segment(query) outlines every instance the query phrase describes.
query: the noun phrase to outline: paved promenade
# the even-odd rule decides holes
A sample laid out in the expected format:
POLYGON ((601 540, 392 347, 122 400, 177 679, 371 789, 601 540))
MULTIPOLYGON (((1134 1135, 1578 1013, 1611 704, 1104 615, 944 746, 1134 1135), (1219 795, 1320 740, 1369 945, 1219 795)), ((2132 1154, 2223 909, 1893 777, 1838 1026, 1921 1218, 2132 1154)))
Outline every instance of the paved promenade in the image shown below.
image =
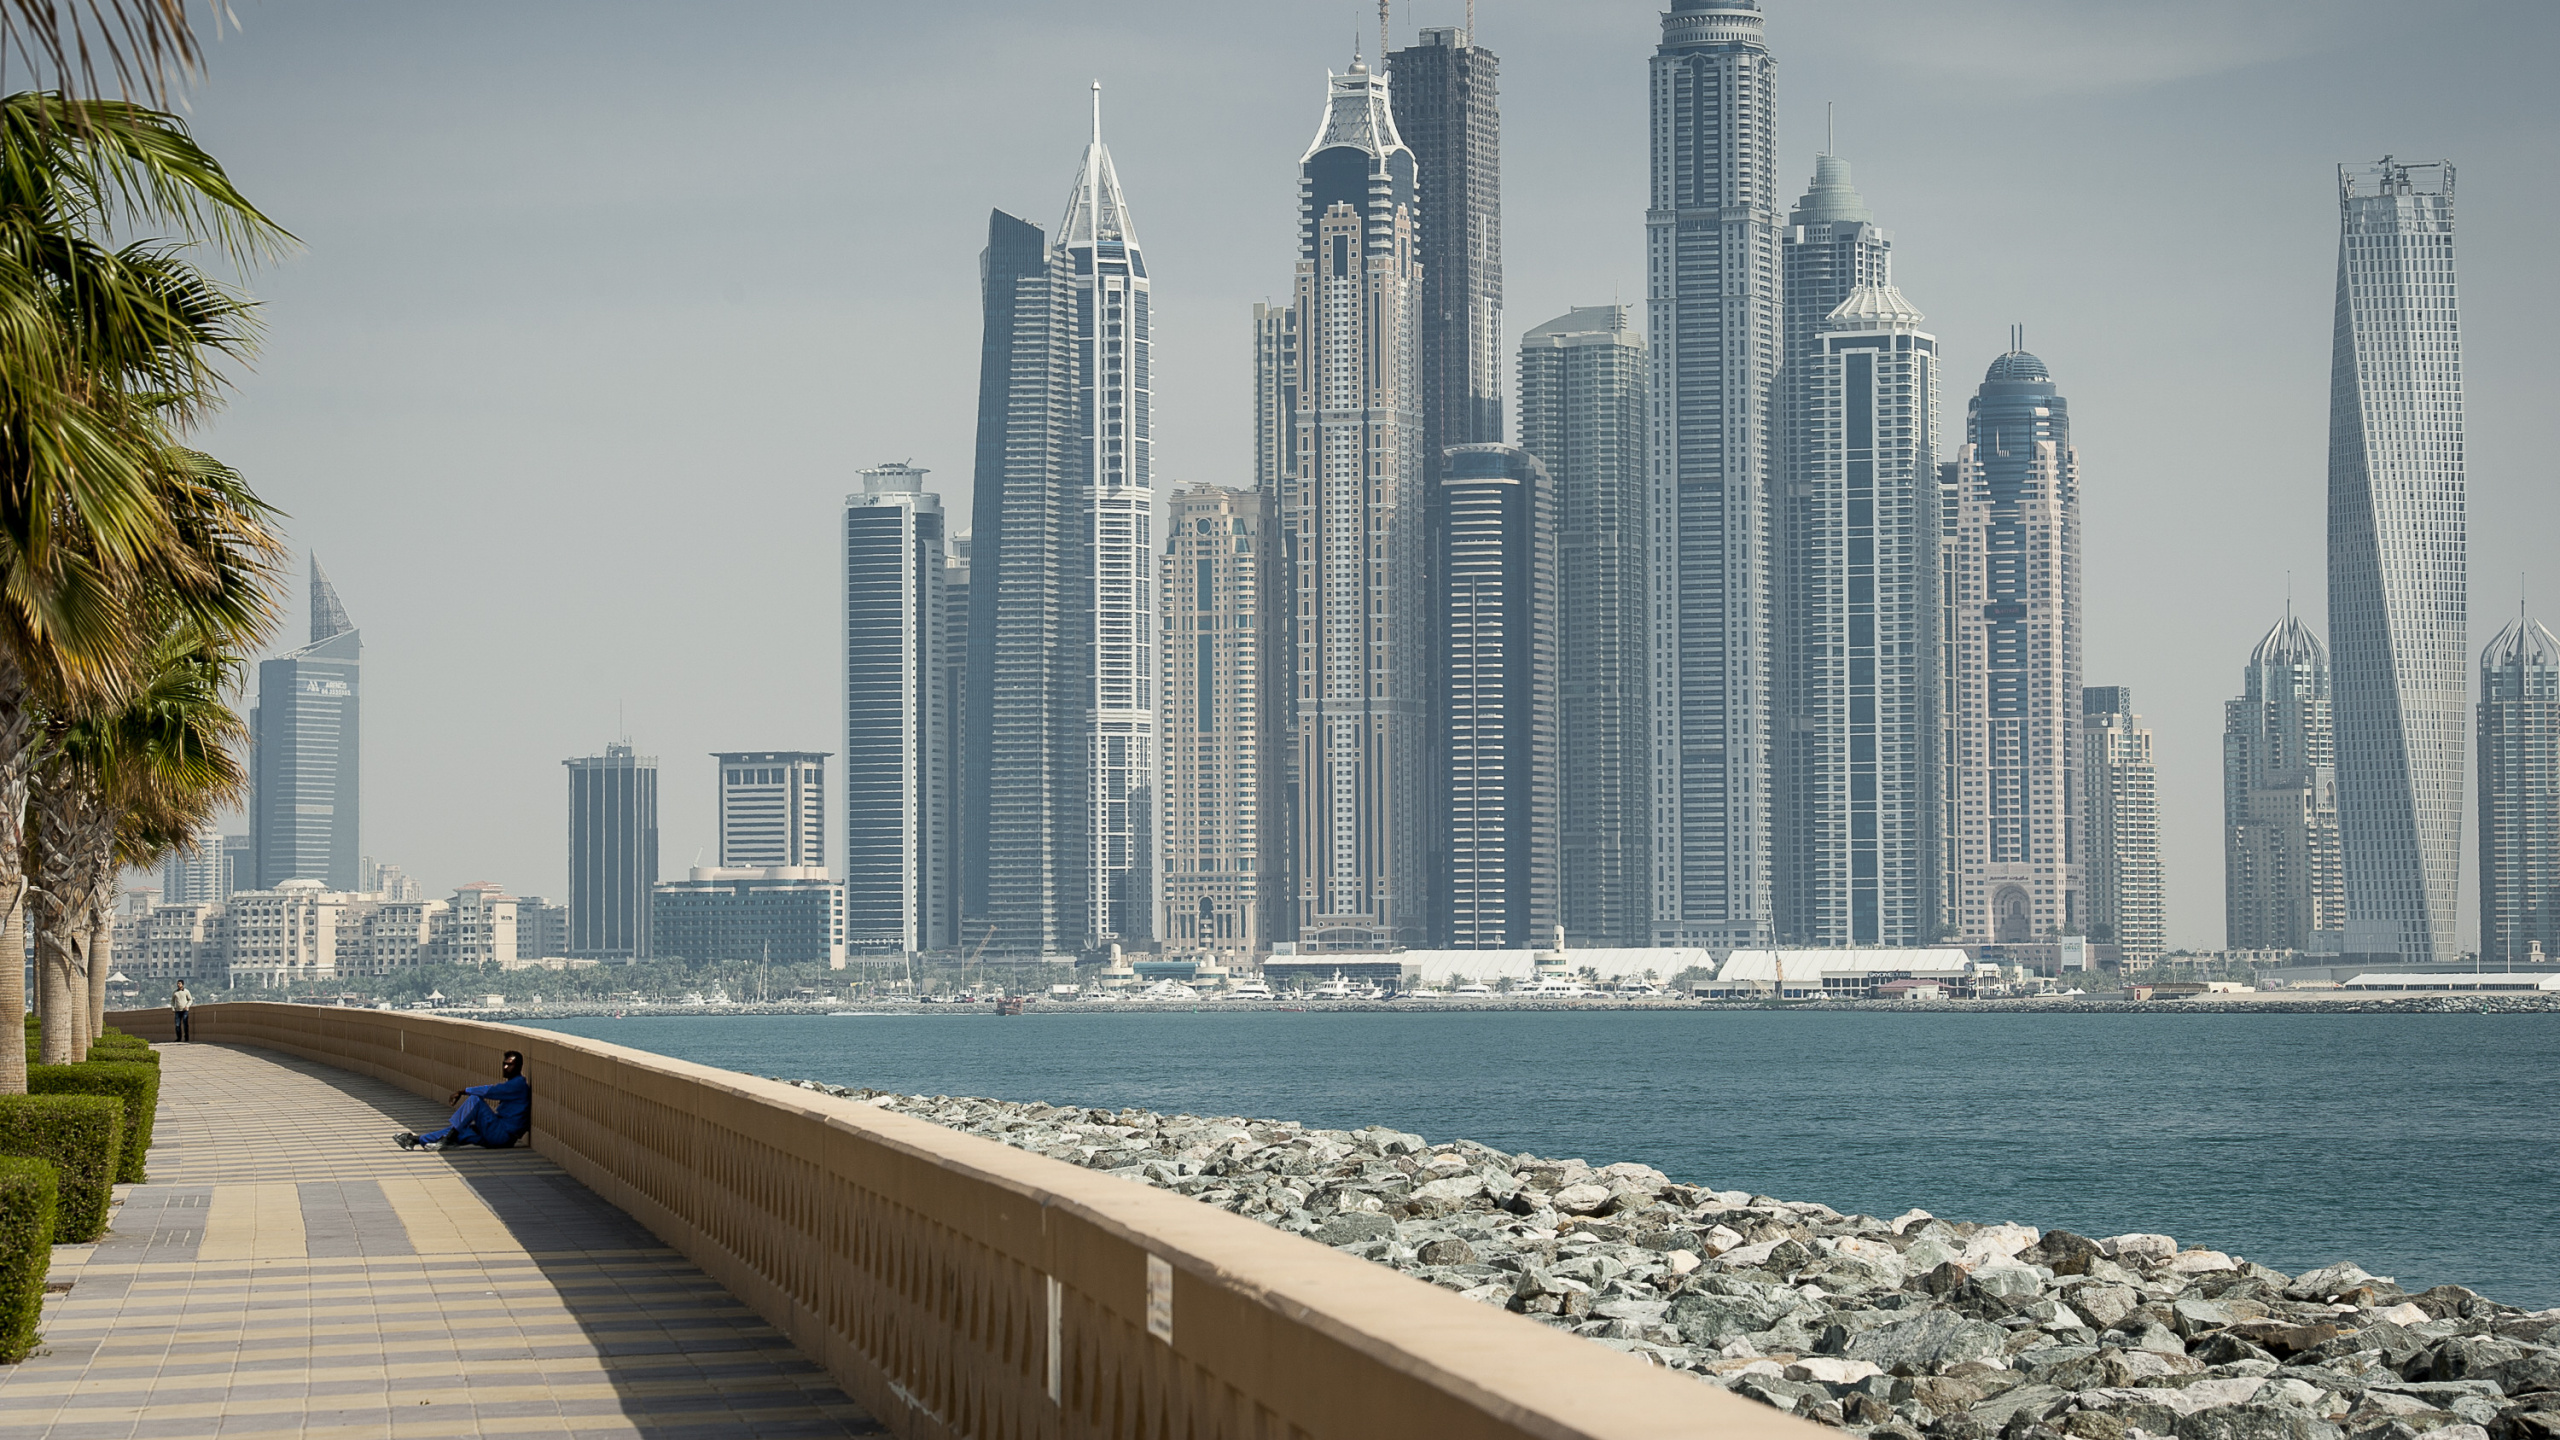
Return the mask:
POLYGON ((44 1318, 44 1347, 20 1366, 0 1366, 0 1440, 152 1437, 739 1436, 853 1436, 885 1433, 799 1351, 690 1264, 530 1149, 399 1152, 390 1133, 441 1124, 441 1108, 372 1080, 265 1051, 169 1044, 149 1182, 126 1188, 110 1236, 94 1246, 57 1246, 44 1318))

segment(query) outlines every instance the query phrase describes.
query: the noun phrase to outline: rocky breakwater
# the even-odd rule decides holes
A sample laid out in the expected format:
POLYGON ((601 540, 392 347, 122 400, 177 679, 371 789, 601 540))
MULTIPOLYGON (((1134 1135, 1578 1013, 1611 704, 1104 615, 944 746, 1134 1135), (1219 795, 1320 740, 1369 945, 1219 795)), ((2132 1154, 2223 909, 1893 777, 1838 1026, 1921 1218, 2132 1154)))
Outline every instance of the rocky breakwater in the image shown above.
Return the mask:
POLYGON ((1646 1165, 1554 1160, 1383 1129, 1319 1130, 1292 1123, 891 1094, 800 1082, 804 1087, 890 1109, 1197 1198, 1833 1426, 1882 1440, 2142 1440, 2560 1440, 2560 1310, 2528 1312, 2449 1285, 2414 1294, 2348 1263, 2294 1275, 2151 1233, 2093 1239, 2020 1225, 1947 1222, 1918 1209, 1887 1220, 1744 1192, 1677 1183, 1646 1165))

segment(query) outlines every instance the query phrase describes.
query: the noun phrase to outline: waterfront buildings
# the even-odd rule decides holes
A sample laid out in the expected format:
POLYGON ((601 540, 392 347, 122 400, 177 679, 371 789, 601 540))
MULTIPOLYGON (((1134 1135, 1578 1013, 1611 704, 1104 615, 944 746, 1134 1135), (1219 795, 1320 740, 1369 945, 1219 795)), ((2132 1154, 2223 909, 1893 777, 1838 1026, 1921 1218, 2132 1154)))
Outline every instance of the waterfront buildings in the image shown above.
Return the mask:
MULTIPOLYGON (((950 645, 944 572, 948 541, 940 499, 922 489, 924 471, 901 463, 864 470, 864 491, 847 497, 844 521, 844 695, 847 941, 868 953, 911 953, 954 945, 959 927, 955 845, 957 821, 949 670, 959 662, 950 645)), ((823 790, 820 756, 723 756, 722 868, 824 867, 824 846, 730 843, 731 784, 816 803, 823 790)), ((759 816, 770 803, 739 815, 772 842, 785 839, 785 828, 759 816)))
POLYGON ((2144 968, 2166 950, 2166 907, 2152 733, 2141 725, 2128 687, 2085 687, 2082 692, 2082 744, 2086 824, 2085 875, 2089 937, 2117 946, 2127 966, 2144 968))
POLYGON ((1424 669, 1428 607, 1418 359, 1420 282, 1415 158, 1397 132, 1386 79, 1355 59, 1347 73, 1329 76, 1327 110, 1301 162, 1299 251, 1295 287, 1299 365, 1296 474, 1282 495, 1283 523, 1294 547, 1290 601, 1295 612, 1296 932, 1301 949, 1364 950, 1422 943, 1428 923, 1428 678, 1424 669))
POLYGON ((518 958, 538 959, 567 956, 568 914, 566 906, 552 903, 542 896, 518 897, 516 904, 518 958))
POLYGON ((1419 210, 1417 251, 1422 269, 1416 342, 1426 485, 1446 472, 1441 459, 1450 446, 1504 440, 1501 362, 1502 296, 1498 59, 1462 27, 1423 28, 1417 45, 1387 55, 1397 133, 1412 153, 1419 210))
POLYGON ((1956 938, 1971 943, 2019 943, 2082 932, 2084 924, 2080 730, 2081 652, 2078 476, 2066 402, 2041 359, 2015 348, 1994 360, 1968 409, 1965 443, 1958 452, 1952 557, 1956 633, 1952 656, 1954 771, 1959 789, 1955 808, 1956 938))
POLYGON ((1275 490, 1193 485, 1173 492, 1162 564, 1162 773, 1160 954, 1241 963, 1267 947, 1289 900, 1284 885, 1288 817, 1281 785, 1288 681, 1277 611, 1284 605, 1275 490))
MULTIPOLYGON (((1295 714, 1297 702, 1294 665, 1302 618, 1287 594, 1297 572, 1298 550, 1294 520, 1275 527, 1269 560, 1284 591, 1262 623, 1272 631, 1276 650, 1269 688, 1282 707, 1276 768, 1281 820, 1277 855, 1264 860, 1277 874, 1282 903, 1271 919, 1266 939, 1295 942, 1300 884, 1296 868, 1301 850, 1293 831, 1301 810, 1295 714)), ((1285 515, 1298 477, 1300 355, 1297 306, 1257 303, 1253 310, 1254 484, 1285 515)))
POLYGON ((310 879, 338 891, 355 891, 359 881, 359 691, 361 638, 315 555, 309 565, 310 632, 306 645, 259 664, 258 702, 250 713, 252 782, 250 816, 256 887, 272 889, 288 880, 310 879))
MULTIPOLYGON (((824 824, 824 752, 717 752, 719 863, 725 867, 791 866, 824 868, 825 862, 824 824)), ((938 749, 946 779, 939 789, 948 796, 948 773, 953 768, 948 723, 948 672, 957 669, 947 638, 936 649, 934 704, 944 712, 944 737, 938 749)), ((848 594, 848 626, 854 609, 848 594)), ((946 834, 952 817, 945 815, 946 834)))
POLYGON ((684 881, 659 882, 652 892, 653 936, 658 955, 702 964, 823 963, 842 969, 848 955, 848 889, 817 867, 694 868, 684 881))
POLYGON ((1558 517, 1557 569, 1559 725, 1566 740, 1558 758, 1558 920, 1570 945, 1603 947, 1644 945, 1651 937, 1651 876, 1646 857, 1652 819, 1647 561, 1646 350, 1620 305, 1578 308, 1527 331, 1520 346, 1518 415, 1521 447, 1542 462, 1552 480, 1558 517))
POLYGON ((1654 735, 1653 932, 1658 944, 1766 945, 1774 936, 1770 794, 1773 623, 1770 490, 1777 461, 1775 390, 1781 355, 1779 223, 1775 196, 1775 70, 1756 0, 1673 0, 1650 71, 1651 153, 1647 256, 1652 399, 1651 495, 1654 735))
POLYGON ((235 893, 224 906, 221 924, 228 977, 232 985, 300 984, 337 978, 343 957, 352 963, 361 953, 362 922, 369 905, 360 897, 331 889, 321 880, 296 878, 270 888, 235 893))
POLYGON ((165 905, 220 904, 232 892, 223 835, 217 823, 209 821, 198 826, 186 845, 172 851, 161 866, 161 900, 165 905))
POLYGON ((1440 479, 1445 520, 1436 621, 1442 719, 1437 748, 1443 774, 1440 830, 1445 836, 1445 909, 1436 926, 1447 949, 1507 949, 1551 941, 1557 920, 1558 752, 1556 525, 1554 487, 1545 466, 1528 451, 1504 443, 1451 446, 1440 479))
POLYGON ((612 742, 603 755, 564 760, 569 773, 569 953, 571 957, 627 961, 651 958, 649 892, 658 872, 657 758, 637 756, 629 742, 612 742))
MULTIPOLYGON (((1939 574, 1936 343, 1914 305, 1888 284, 1862 284, 1849 291, 1812 329, 1790 372, 1790 482, 1781 506, 1780 798, 1778 899, 1783 933, 1793 943, 1821 946, 1911 946, 1931 941, 1942 919, 1930 897, 1940 841, 1936 754, 1941 743, 1936 591, 1939 574)), ((1836 266, 1803 268, 1826 277, 1845 267, 1881 271, 1854 234, 1837 245, 1836 266)), ((1849 207, 1819 181, 1808 206, 1849 207)), ((1838 218, 1822 223, 1865 232, 1864 223, 1838 218)), ((1795 240, 1790 231, 1790 256, 1818 248, 1795 240)))
POLYGON ((2233 950, 2262 949, 2334 954, 2342 947, 2345 914, 2329 662, 2324 646, 2289 609, 2251 651, 2242 696, 2225 703, 2224 766, 2226 945, 2233 950))
POLYGON ((2478 767, 2480 886, 2480 964, 2501 965, 2560 956, 2560 636, 2520 612, 2484 649, 2480 658, 2482 689, 2478 709, 2478 767))
POLYGON ((1155 912, 1154 841, 1156 604, 1151 536, 1149 277, 1110 155, 1100 139, 1098 88, 1094 131, 1057 237, 1035 268, 1025 255, 1031 237, 998 215, 987 251, 976 538, 992 552, 973 578, 973 611, 988 652, 985 750, 987 913, 999 951, 1034 958, 1149 939, 1155 912), (990 387, 1003 385, 1001 481, 989 493, 990 387))
POLYGON ((2401 164, 2387 156, 2377 164, 2339 167, 2341 224, 2332 371, 2329 465, 2329 628, 2334 657, 2336 743, 2349 953, 2428 962, 2453 959, 2466 722, 2467 574, 2462 398, 2454 241, 2455 168, 2449 163, 2401 164))

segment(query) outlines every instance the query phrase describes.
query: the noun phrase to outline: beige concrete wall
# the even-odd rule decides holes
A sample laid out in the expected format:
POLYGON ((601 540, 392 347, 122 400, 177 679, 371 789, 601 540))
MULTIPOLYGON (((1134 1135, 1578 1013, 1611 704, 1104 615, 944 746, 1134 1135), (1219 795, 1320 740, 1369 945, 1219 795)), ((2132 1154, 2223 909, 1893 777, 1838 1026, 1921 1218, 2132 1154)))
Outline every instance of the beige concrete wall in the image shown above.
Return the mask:
MULTIPOLYGON (((825 1366, 851 1395, 908 1440, 951 1437, 1288 1440, 1388 1435, 1408 1439, 1718 1436, 1722 1440, 1811 1440, 1825 1431, 1717 1388, 1198 1202, 851 1101, 577 1037, 429 1015, 263 1003, 219 1003, 191 1012, 196 1040, 270 1048, 384 1080, 426 1097, 495 1078, 502 1050, 523 1050, 535 1095, 533 1145, 698 1264, 825 1366), (1170 1334, 1150 1333, 1150 1271, 1170 1282, 1170 1334)), ((118 1012, 109 1022, 148 1039, 168 1038, 168 1013, 118 1012)))

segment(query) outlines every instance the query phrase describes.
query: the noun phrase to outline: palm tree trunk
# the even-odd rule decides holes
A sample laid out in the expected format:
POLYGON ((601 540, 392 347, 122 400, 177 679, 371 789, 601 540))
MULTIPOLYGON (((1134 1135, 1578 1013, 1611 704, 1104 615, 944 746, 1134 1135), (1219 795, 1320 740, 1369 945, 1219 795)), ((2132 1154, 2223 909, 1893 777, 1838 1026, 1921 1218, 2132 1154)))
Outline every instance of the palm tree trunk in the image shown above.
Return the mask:
POLYGON ((104 1034, 108 978, 113 972, 113 932, 118 882, 122 873, 114 855, 116 835, 113 809, 102 806, 90 848, 93 880, 89 895, 89 976, 87 1032, 92 1043, 104 1034))
POLYGON ((26 1012, 23 843, 32 725, 23 673, 12 657, 0 652, 0 1095, 26 1093, 27 1065, 22 1018, 26 1012))
POLYGON ((42 999, 42 1063, 73 1064, 86 1055, 79 1043, 86 1007, 86 983, 74 984, 79 971, 75 926, 88 892, 79 842, 84 795, 78 768, 56 750, 38 765, 30 787, 25 855, 31 883, 28 905, 42 999))

